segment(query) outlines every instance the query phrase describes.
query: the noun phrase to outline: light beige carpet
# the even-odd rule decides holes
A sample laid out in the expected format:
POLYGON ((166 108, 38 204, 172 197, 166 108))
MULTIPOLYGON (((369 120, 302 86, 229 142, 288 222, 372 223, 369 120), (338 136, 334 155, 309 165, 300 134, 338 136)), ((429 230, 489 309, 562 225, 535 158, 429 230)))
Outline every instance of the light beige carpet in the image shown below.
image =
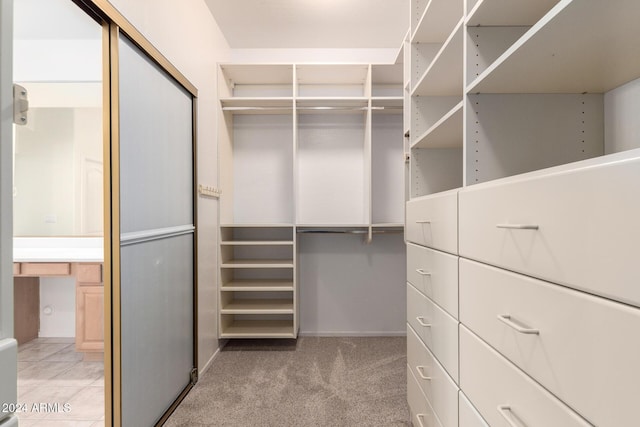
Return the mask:
POLYGON ((330 338, 302 337, 295 341, 262 341, 256 340, 230 341, 165 425, 177 427, 220 426, 258 426, 262 427, 301 426, 344 427, 365 426, 409 426, 409 412, 406 400, 406 339, 402 337, 330 338))

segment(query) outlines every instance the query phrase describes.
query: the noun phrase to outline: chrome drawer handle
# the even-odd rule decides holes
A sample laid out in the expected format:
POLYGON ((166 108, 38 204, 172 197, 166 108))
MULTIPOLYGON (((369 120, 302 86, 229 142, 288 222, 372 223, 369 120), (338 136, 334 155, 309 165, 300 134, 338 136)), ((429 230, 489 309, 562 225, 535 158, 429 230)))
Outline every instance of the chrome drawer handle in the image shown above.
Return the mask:
POLYGON ((498 315, 497 318, 504 323, 513 329, 520 333, 525 334, 538 334, 541 332, 537 329, 527 328, 519 325, 513 321, 511 315, 505 314, 501 315, 498 315))
POLYGON ((416 220, 415 222, 418 224, 431 224, 431 221, 429 220, 416 220))
POLYGON ((499 405, 497 408, 498 411, 511 427, 521 427, 517 425, 511 420, 511 417, 507 416, 507 412, 514 413, 509 405, 499 405))
POLYGON ((419 274, 423 276, 431 276, 431 273, 429 272, 427 272, 423 269, 416 269, 415 271, 419 274))
POLYGON ((420 378, 424 380, 431 380, 432 378, 425 375, 424 372, 425 366, 417 366, 416 369, 420 378))
POLYGON ((416 317, 416 319, 421 326, 426 327, 430 327, 433 325, 424 322, 424 318, 425 317, 420 316, 416 317))
POLYGON ((420 427, 424 427, 424 425, 422 419, 426 417, 428 415, 424 414, 417 414, 416 416, 420 425, 420 427))
POLYGON ((533 224, 496 224, 497 229, 498 228, 508 229, 529 230, 537 230, 539 229, 539 225, 533 224))

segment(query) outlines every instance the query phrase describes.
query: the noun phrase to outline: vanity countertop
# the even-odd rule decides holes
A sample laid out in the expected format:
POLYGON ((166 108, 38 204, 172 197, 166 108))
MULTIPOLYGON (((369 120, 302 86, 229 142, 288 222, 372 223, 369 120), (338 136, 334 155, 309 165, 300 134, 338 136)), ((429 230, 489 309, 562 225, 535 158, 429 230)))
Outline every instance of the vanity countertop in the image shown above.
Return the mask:
POLYGON ((102 237, 15 237, 13 240, 13 258, 14 262, 103 262, 103 241, 102 237))

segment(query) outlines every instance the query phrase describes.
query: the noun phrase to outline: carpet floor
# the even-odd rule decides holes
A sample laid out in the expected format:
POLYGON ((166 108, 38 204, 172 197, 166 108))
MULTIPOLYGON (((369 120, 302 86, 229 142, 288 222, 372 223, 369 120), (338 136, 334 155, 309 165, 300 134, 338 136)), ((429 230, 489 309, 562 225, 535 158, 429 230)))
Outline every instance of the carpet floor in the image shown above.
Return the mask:
POLYGON ((353 427, 358 426, 410 426, 408 406, 406 402, 406 339, 402 337, 341 337, 337 338, 301 337, 297 340, 231 340, 220 353, 207 371, 165 424, 170 427, 239 426, 280 427, 287 426, 353 427))

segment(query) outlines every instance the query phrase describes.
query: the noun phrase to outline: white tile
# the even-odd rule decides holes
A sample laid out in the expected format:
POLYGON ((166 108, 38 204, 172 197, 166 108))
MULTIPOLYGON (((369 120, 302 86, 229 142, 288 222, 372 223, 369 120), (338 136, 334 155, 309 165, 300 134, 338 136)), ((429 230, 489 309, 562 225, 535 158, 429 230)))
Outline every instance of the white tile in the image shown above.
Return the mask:
POLYGON ((85 387, 69 401, 69 412, 52 414, 47 415, 47 419, 58 420, 90 420, 94 422, 101 419, 104 415, 104 387, 85 387))
POLYGON ((81 362, 76 364, 70 369, 52 378, 49 384, 61 386, 88 386, 104 377, 104 367, 103 362, 81 362))
POLYGON ((40 385, 49 380, 71 369, 71 368, 78 363, 70 362, 35 362, 18 372, 18 386, 40 385))
POLYGON ((82 361, 83 357, 83 354, 75 350, 75 344, 70 344, 65 347, 54 353, 44 358, 43 361, 69 362, 75 362, 82 361))

